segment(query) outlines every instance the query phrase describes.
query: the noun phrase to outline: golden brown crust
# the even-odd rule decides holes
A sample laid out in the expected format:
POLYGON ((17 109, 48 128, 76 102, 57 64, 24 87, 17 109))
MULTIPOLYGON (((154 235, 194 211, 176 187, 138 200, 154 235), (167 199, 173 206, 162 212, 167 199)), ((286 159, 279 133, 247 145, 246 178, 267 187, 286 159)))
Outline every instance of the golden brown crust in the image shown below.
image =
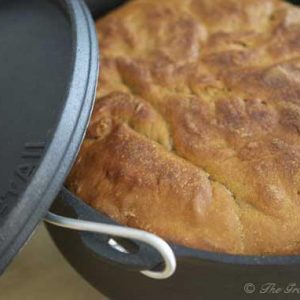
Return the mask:
POLYGON ((151 231, 169 240, 192 247, 221 252, 247 254, 295 254, 300 252, 300 24, 300 10, 282 1, 272 0, 135 0, 97 22, 102 56, 102 67, 96 105, 86 139, 68 181, 70 189, 93 206, 121 223, 151 231))

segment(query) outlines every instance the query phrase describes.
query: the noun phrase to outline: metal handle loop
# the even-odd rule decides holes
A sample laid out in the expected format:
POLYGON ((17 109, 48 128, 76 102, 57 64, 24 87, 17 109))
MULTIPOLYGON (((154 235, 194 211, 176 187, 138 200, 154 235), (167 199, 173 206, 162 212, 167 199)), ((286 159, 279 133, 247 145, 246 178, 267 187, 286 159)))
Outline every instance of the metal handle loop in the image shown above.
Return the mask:
POLYGON ((90 232, 109 235, 123 238, 136 240, 150 245, 158 251, 164 260, 165 266, 164 270, 160 272, 150 271, 147 270, 141 271, 142 274, 150 278, 155 279, 166 279, 170 277, 175 273, 176 269, 176 258, 173 251, 169 245, 162 239, 155 235, 141 230, 114 225, 105 224, 81 220, 69 218, 48 212, 47 216, 45 217, 45 221, 53 225, 73 230, 80 231, 90 232))

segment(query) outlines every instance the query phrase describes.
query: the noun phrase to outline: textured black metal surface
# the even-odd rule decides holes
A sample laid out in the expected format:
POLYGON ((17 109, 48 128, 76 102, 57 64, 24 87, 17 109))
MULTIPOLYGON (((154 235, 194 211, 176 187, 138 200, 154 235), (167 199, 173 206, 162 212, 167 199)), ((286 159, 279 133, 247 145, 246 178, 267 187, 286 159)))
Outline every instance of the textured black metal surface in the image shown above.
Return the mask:
POLYGON ((124 3, 127 0, 85 0, 87 4, 95 19, 103 15, 124 3))
POLYGON ((59 190, 79 148, 91 111, 96 86, 98 65, 97 56, 97 42, 92 21, 86 8, 81 0, 1 0, 0 5, 0 92, 0 136, 1 140, 0 161, 0 273, 4 270, 8 263, 18 252, 45 214, 59 190))
POLYGON ((300 0, 285 0, 285 1, 295 5, 300 5, 300 0))
POLYGON ((8 0, 0 2, 0 62, 1 66, 0 79, 0 119, 2 124, 0 134, 1 142, 0 195, 1 199, 0 210, 0 224, 4 223, 10 211, 15 205, 26 184, 40 162, 46 147, 54 132, 59 115, 62 110, 69 80, 71 75, 72 47, 72 35, 70 22, 54 3, 47 1, 30 0, 24 1, 14 1, 8 0))

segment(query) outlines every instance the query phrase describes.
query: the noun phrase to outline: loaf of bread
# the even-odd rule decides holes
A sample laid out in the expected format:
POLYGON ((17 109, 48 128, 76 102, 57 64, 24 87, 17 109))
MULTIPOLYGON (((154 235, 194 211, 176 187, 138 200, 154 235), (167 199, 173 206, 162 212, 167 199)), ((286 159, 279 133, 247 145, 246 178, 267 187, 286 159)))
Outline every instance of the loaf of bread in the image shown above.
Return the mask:
POLYGON ((97 24, 101 54, 101 69, 96 103, 87 134, 76 163, 67 181, 68 188, 92 206, 122 224, 152 232, 172 242, 194 248, 234 254, 283 255, 300 253, 300 9, 284 1, 275 0, 133 0, 100 20, 97 24))

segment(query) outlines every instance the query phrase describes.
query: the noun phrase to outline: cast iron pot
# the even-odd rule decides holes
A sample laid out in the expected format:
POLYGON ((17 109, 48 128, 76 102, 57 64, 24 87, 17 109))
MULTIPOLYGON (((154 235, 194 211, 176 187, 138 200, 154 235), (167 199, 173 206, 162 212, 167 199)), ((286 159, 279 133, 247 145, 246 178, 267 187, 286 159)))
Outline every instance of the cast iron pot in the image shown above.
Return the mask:
MULTIPOLYGON (((243 256, 209 252, 188 248, 170 243, 177 260, 177 269, 172 277, 162 280, 156 280, 147 277, 139 271, 146 270, 161 271, 164 264, 161 255, 148 245, 132 240, 120 239, 110 236, 64 229, 48 224, 48 229, 57 246, 72 266, 92 285, 112 300, 169 300, 224 299, 298 299, 300 295, 300 256, 243 256)), ((63 189, 52 207, 51 211, 57 214, 71 218, 91 221, 96 223, 117 225, 112 220, 91 208, 78 199, 67 190, 63 189)), ((116 1, 86 0, 91 8, 95 18, 105 13, 125 1, 116 1)))

